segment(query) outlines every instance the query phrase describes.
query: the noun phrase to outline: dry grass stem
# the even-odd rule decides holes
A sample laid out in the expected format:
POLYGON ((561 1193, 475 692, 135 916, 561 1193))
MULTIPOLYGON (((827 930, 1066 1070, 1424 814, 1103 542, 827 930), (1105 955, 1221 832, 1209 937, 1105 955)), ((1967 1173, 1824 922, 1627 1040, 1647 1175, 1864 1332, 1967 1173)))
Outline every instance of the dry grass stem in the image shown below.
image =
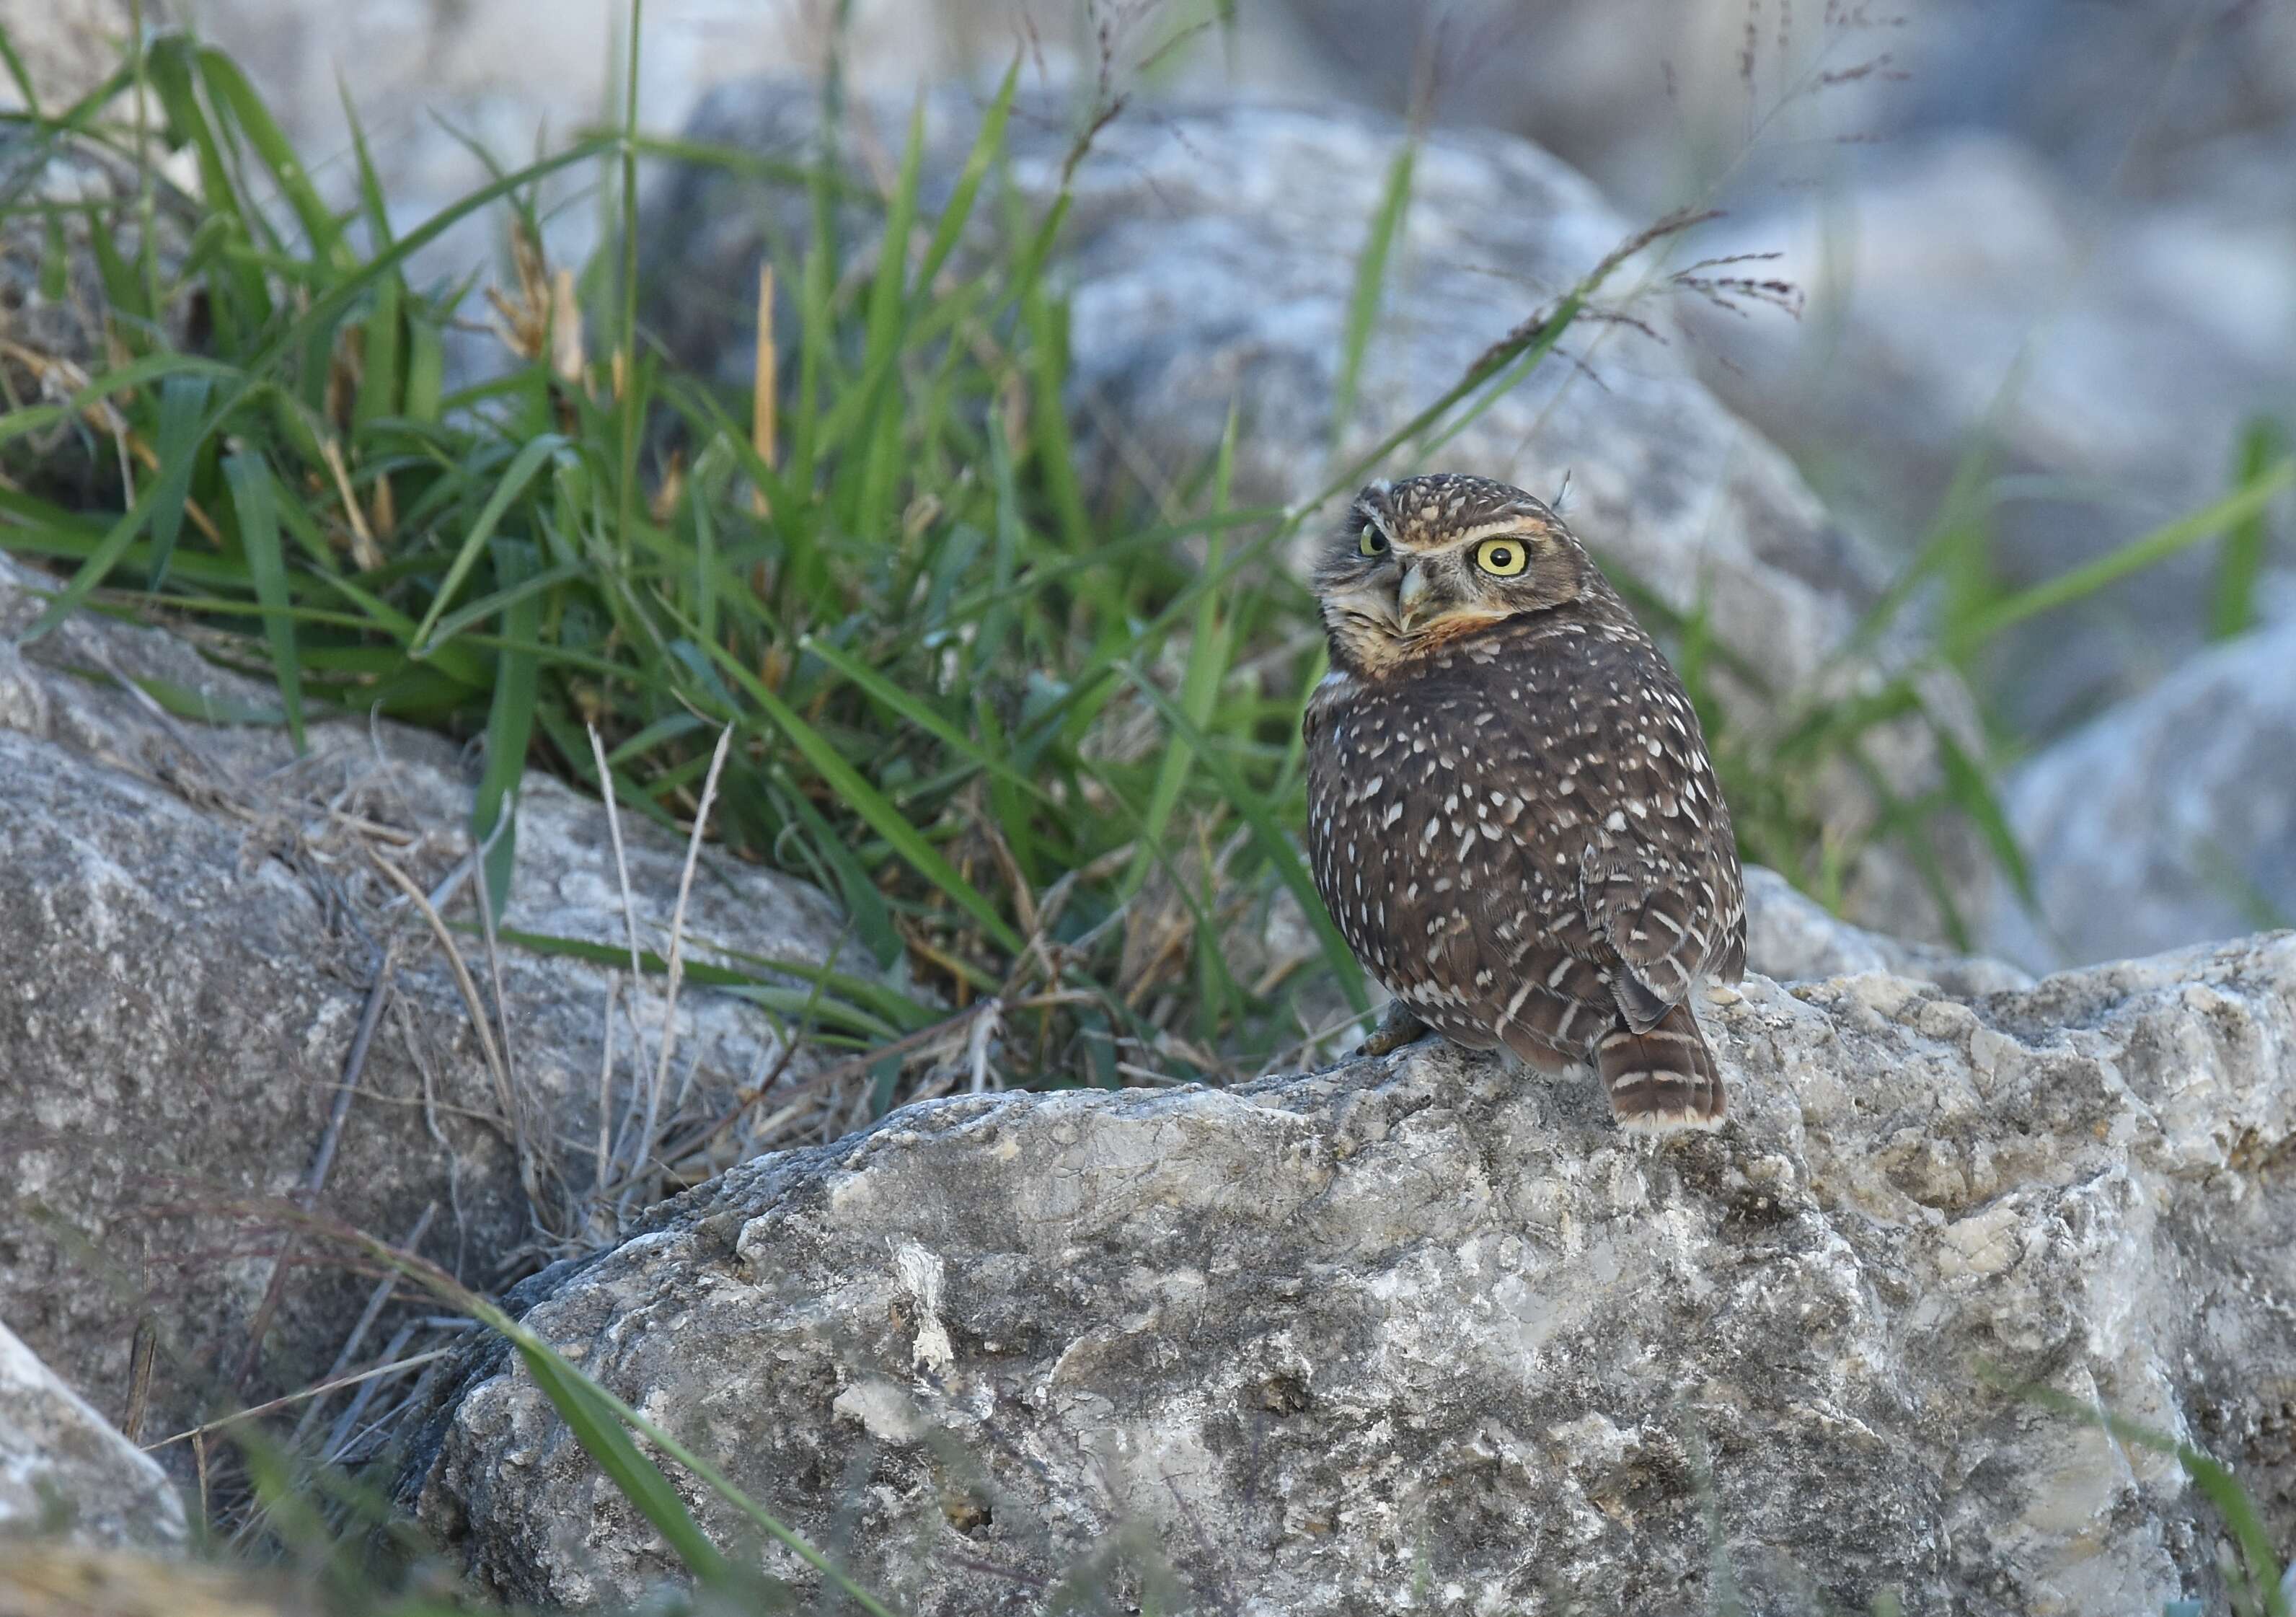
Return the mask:
POLYGON ((153 1452, 178 1442, 198 1440, 242 1423, 341 1389, 405 1372, 446 1357, 454 1349, 443 1346, 409 1358, 382 1363, 355 1374, 329 1380, 211 1421, 143 1447, 145 1452, 153 1452))

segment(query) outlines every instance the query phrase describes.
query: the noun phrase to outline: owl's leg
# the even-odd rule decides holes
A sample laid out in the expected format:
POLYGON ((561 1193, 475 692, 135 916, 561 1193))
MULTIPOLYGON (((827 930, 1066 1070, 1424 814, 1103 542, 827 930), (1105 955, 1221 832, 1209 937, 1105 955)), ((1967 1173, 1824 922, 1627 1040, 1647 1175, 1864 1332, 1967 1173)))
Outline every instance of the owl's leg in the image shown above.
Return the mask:
POLYGON ((1354 1052, 1357 1056, 1375 1058, 1384 1056, 1430 1035, 1434 1030, 1408 1007, 1401 998, 1393 998, 1388 1003, 1377 1030, 1354 1052))

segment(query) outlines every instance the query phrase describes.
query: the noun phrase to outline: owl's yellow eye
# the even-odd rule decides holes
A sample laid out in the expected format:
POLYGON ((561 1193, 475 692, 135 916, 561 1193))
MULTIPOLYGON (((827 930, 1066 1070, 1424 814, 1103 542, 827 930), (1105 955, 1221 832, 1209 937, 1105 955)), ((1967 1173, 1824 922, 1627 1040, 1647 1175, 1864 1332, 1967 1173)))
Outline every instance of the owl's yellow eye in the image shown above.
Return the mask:
POLYGON ((1508 578, 1521 574, 1528 565, 1529 547, 1523 540, 1509 538, 1486 539, 1476 546, 1473 559, 1483 572, 1495 577, 1508 578))
POLYGON ((1387 542, 1376 525, 1367 523, 1361 529, 1358 538, 1358 551, 1361 555, 1370 557, 1384 554, 1388 548, 1387 542))

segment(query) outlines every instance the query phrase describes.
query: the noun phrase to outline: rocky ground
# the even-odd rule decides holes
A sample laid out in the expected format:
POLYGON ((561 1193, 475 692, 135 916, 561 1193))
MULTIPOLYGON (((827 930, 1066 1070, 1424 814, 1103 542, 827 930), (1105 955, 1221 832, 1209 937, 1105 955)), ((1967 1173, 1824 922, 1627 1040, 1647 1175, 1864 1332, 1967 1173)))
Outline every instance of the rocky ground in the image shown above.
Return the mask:
MULTIPOLYGON (((521 1293, 526 1322, 632 1403, 657 1413, 801 1529, 844 1538, 870 1582, 920 1613, 1033 1611, 1048 1584, 1144 1528, 1193 1611, 1702 1610, 1731 1588, 1754 1610, 1862 1609, 1893 1589, 1909 1612, 2142 1613, 2210 1589, 2218 1524, 2177 1465, 2027 1399, 2028 1381, 2199 1438, 2233 1463, 2284 1527, 2296 1505, 2290 1161, 2296 1137, 2296 940, 2280 937, 2096 969, 1969 1000, 1882 973, 1789 987, 1759 977, 1708 1005, 1736 1118, 1724 1133, 1652 1145, 1618 1134, 1590 1083, 1549 1083, 1436 1045, 1229 1091, 1010 1096, 920 1104, 833 1146, 759 1160, 668 1207, 623 1248, 545 1276, 521 1293)), ((637 1596, 667 1570, 656 1535, 613 1495, 530 1380, 486 1348, 443 1376, 406 1482, 425 1520, 504 1596, 576 1606, 637 1596)), ((1133 1589, 1157 1577, 1152 1551, 1116 1577, 1133 1589)))
MULTIPOLYGON (((0 1224, 0 1313, 33 1351, 117 1417, 127 1406, 131 1343, 147 1314, 161 1329, 144 1436, 168 1436, 223 1403, 303 1386, 328 1370, 372 1288, 332 1261, 278 1273, 278 1235, 247 1225, 246 1202, 291 1194, 324 1216, 405 1238, 480 1286, 531 1253, 593 1242, 614 1223, 627 1153, 659 1050, 660 1005, 652 990, 614 1000, 605 967, 510 946, 450 962, 401 881, 464 927, 478 919, 461 865, 472 777, 451 743, 398 726, 321 726, 300 759, 276 726, 176 720, 131 683, 165 681, 222 714, 276 710, 275 690, 213 668, 184 639, 90 615, 24 652, 9 638, 37 614, 45 580, 0 558, 0 925, 10 963, 0 993, 0 1138, 8 1142, 8 1219, 0 1224), (599 1158, 602 1096, 618 1153, 599 1158)), ((552 937, 626 948, 620 882, 603 809, 537 776, 522 798, 515 882, 501 924, 552 937)), ((689 901, 686 934, 699 958, 722 948, 803 964, 829 958, 841 931, 832 906, 803 883, 711 860, 689 901)), ((732 997, 697 987, 681 994, 665 1119, 726 1106, 763 1076, 801 1087, 811 1055, 783 1063, 774 1024, 732 997)), ((663 951, 685 850, 648 825, 626 827, 632 915, 646 949, 663 951)))
MULTIPOLYGON (((808 1085, 820 1061, 750 1004, 690 985, 676 1007, 673 1114, 812 1105, 811 1145, 752 1157, 737 1129, 675 1178, 636 1170, 663 1006, 586 959, 477 940, 464 858, 473 759, 433 735, 332 724, 291 758, 264 684, 219 670, 197 638, 89 613, 22 647, 45 577, 0 560, 0 1531, 172 1555, 188 1533, 176 1482, 136 1448, 382 1350, 362 1324, 378 1291, 243 1214, 267 1197, 398 1238, 482 1289, 555 1259, 512 1298, 525 1322, 916 1613, 1037 1611, 1068 1576, 1170 1612, 1759 1611, 2143 1612, 2227 1598, 2226 1526, 2176 1463, 2030 1394, 2110 1408, 2231 1463, 2281 1546, 2296 1542, 2296 942, 2271 929, 2296 915, 2296 604, 2284 546, 2270 559, 2252 632, 2207 644, 2204 552, 2001 650, 1996 704, 2032 742, 2003 795, 2034 878, 2029 911, 1968 835, 1935 850, 1991 956, 1954 954, 1909 867, 1880 856, 1849 874, 1854 927, 1754 870, 1749 981, 1700 1006, 1734 1096, 1724 1131, 1653 1145, 1617 1136, 1594 1093, 1427 1047, 1238 1088, 972 1096, 920 1104, 856 1135, 808 1085)), ((2070 5, 1934 7, 1877 45, 1842 7, 1554 8, 1550 20, 1454 3, 1431 103, 1398 7, 1296 0, 1244 11, 1226 62, 1188 54, 1081 168, 1067 252, 1078 429, 1108 474, 1155 482, 1202 460, 1239 405, 1242 493, 1294 500, 1636 228, 1715 176, 1698 141, 1775 98, 1796 140, 1716 182, 1732 209, 1686 256, 1760 250, 1809 294, 1801 321, 1667 293, 1663 248, 1634 260, 1636 299, 1447 447, 1449 460, 1544 488, 1570 472, 1572 520, 1655 595, 1777 677, 1722 692, 1756 731, 1800 688, 1866 688, 1906 652, 1855 632, 1972 453, 2009 476, 1990 554, 2013 583, 2076 565, 2221 489, 2234 438, 2296 384, 2284 8, 2130 5, 2054 48, 2070 5), (1417 175, 1352 412, 1332 409, 1355 265, 1390 159, 1417 127, 1417 175)), ((637 1598, 674 1567, 500 1348, 416 1323, 392 1347, 435 1353, 412 1416, 388 1430, 346 1399, 314 1415, 332 1453, 373 1462, 481 1588, 552 1606, 637 1598)), ((332 64, 395 106, 372 130, 395 202, 420 215, 471 183, 474 158, 414 110, 430 91, 502 146, 607 105, 605 35, 518 5, 314 9, 218 0, 200 8, 310 138, 340 138, 332 64)), ((860 4, 853 162, 880 165, 921 73, 937 185, 955 168, 987 68, 1023 43, 1038 91, 1089 81, 1104 40, 993 0, 938 10, 860 4)), ((799 147, 811 92, 734 75, 816 61, 818 7, 733 8, 665 4, 644 88, 656 124, 769 154, 799 147)), ((738 380, 753 349, 740 320, 771 218, 720 177, 663 168, 650 192, 657 333, 686 360, 738 380)), ((602 809, 539 776, 525 786, 507 925, 623 948, 625 891, 602 809)), ((804 883, 710 858, 686 917, 694 948, 818 964, 840 948, 835 907, 804 883)), ((82 25, 120 26, 119 0, 0 10, 44 83, 95 71, 82 25)), ((662 949, 685 850, 626 824, 631 924, 662 949)), ((1072 136, 1054 97, 1015 123, 1015 188, 1048 195, 1072 136)), ((1908 793, 1939 782, 1933 736, 1884 733, 1880 773, 1908 793)), ((41 315, 37 250, 4 261, 7 320, 41 315)), ((1930 694, 1953 733, 1976 735, 1970 693, 1945 678, 1930 694)), ((1870 781, 1824 782, 1829 814, 1872 817, 1870 781)))

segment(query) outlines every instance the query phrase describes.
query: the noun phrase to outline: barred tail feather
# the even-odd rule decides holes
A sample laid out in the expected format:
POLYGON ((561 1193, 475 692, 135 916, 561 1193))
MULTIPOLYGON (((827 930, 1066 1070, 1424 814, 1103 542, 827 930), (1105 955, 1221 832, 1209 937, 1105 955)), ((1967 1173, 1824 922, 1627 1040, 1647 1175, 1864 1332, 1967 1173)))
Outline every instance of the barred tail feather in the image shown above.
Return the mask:
POLYGON ((1687 1004, 1678 1004, 1648 1030, 1638 1035, 1622 1024, 1603 1036, 1597 1047, 1597 1068, 1620 1127, 1628 1131, 1659 1133, 1682 1129, 1713 1129, 1722 1124, 1726 1111, 1724 1087, 1718 1068, 1687 1004))

